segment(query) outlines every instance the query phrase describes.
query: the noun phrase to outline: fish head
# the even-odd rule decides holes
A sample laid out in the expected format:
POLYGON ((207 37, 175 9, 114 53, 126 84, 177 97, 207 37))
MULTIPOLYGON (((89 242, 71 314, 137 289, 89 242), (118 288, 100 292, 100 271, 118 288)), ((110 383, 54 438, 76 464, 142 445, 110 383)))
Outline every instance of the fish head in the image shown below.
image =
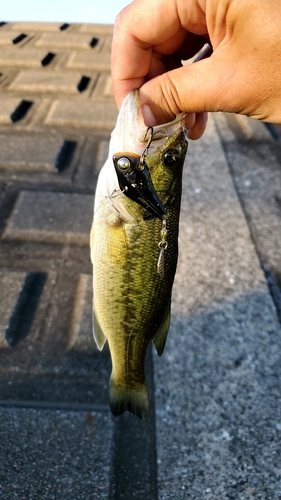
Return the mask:
POLYGON ((181 195, 182 172, 188 144, 187 141, 187 135, 185 127, 185 116, 182 112, 176 119, 171 122, 154 128, 152 134, 152 139, 146 155, 145 161, 149 169, 153 186, 166 211, 169 212, 169 207, 173 200, 181 195))
POLYGON ((112 132, 108 159, 104 167, 105 173, 100 177, 104 179, 103 187, 106 198, 111 198, 111 203, 124 220, 154 217, 161 219, 168 214, 169 201, 181 185, 182 169, 187 148, 187 139, 185 125, 185 116, 183 112, 171 122, 152 128, 146 127, 141 112, 138 99, 138 91, 132 91, 126 97, 120 110, 115 128, 112 132), (118 192, 120 196, 111 195, 118 192))

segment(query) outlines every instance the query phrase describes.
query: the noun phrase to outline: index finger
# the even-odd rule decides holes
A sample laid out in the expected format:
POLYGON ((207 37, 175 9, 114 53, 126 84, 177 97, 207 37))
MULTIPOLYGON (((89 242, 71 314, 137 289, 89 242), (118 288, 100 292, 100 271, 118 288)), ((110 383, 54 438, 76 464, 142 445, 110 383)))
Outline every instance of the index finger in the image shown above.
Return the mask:
POLYGON ((180 11, 174 0, 134 0, 131 4, 124 8, 116 18, 112 48, 111 68, 112 72, 112 87, 118 107, 120 107, 123 100, 130 91, 143 85, 154 61, 161 59, 161 55, 167 55, 172 54, 178 50, 185 39, 189 26, 194 28, 193 32, 199 34, 206 31, 206 26, 204 22, 202 27, 202 12, 199 8, 197 0, 191 1, 188 6, 180 11), (197 22, 200 26, 198 30, 197 22))

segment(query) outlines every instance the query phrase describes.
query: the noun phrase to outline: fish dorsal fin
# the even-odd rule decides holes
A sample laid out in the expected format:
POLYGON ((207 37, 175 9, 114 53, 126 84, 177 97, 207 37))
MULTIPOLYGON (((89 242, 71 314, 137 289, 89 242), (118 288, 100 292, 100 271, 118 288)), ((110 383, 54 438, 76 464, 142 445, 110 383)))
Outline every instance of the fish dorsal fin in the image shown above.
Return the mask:
POLYGON ((93 333, 95 341, 99 350, 101 351, 103 348, 107 340, 99 323, 96 314, 94 310, 93 312, 93 333))
POLYGON ((170 317, 171 301, 169 301, 168 305, 165 312, 162 322, 158 330, 153 339, 154 344, 156 348, 159 357, 163 354, 163 353, 165 346, 168 333, 170 324, 170 317))

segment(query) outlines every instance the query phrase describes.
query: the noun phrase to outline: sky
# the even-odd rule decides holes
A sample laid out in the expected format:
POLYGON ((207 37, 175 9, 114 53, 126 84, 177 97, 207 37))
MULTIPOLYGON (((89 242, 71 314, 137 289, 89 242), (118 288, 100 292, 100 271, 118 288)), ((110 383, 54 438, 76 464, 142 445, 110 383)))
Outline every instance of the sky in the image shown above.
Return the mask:
POLYGON ((130 0, 10 0, 6 1, 2 0, 0 10, 0 21, 23 21, 60 22, 97 23, 114 23, 115 17, 122 8, 130 3, 130 0))

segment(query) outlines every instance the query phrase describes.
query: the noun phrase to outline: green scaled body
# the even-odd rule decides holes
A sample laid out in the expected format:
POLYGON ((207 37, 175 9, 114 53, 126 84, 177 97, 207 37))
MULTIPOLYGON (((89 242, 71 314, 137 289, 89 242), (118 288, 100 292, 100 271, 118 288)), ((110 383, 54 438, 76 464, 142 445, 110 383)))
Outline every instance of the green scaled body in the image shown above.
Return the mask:
POLYGON ((149 343, 153 340, 159 355, 163 352, 169 327, 172 286, 176 270, 178 250, 178 232, 180 208, 182 170, 187 147, 183 114, 172 122, 155 128, 145 159, 155 191, 167 211, 165 239, 167 246, 160 256, 162 220, 151 215, 148 211, 121 192, 112 159, 116 153, 133 154, 141 156, 147 144, 146 130, 140 114, 137 98, 137 92, 133 92, 124 100, 110 143, 109 157, 100 173, 96 193, 93 225, 91 235, 91 253, 94 270, 94 304, 93 317, 95 340, 100 350, 108 340, 112 363, 112 370, 109 389, 109 405, 113 415, 117 416, 128 410, 141 418, 146 416, 149 410, 149 399, 144 370, 146 353, 149 343), (176 153, 171 161, 171 152, 176 153))

